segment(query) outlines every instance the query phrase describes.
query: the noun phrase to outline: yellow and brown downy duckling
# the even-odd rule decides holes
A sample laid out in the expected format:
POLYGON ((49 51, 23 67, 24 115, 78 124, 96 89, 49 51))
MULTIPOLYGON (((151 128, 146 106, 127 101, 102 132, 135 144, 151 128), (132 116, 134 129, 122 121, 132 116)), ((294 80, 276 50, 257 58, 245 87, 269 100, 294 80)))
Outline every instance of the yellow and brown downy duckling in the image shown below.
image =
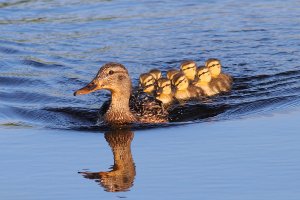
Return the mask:
POLYGON ((197 67, 196 63, 193 61, 190 60, 182 62, 180 68, 181 70, 185 75, 188 79, 188 80, 193 81, 195 79, 197 67))
POLYGON ((210 84, 211 80, 212 79, 211 74, 208 68, 204 66, 197 68, 197 73, 195 81, 194 80, 193 85, 201 89, 202 89, 204 96, 212 96, 218 93, 212 89, 212 88, 210 84))
POLYGON ((106 64, 102 66, 94 79, 88 84, 84 87, 74 92, 74 96, 79 95, 88 94, 95 91, 100 90, 109 90, 111 93, 111 99, 108 108, 103 113, 103 118, 104 122, 110 124, 114 125, 118 125, 132 123, 136 122, 145 123, 162 123, 168 121, 168 113, 164 109, 161 103, 153 97, 152 98, 144 93, 131 93, 132 87, 131 80, 127 70, 122 64, 112 62, 106 64))
POLYGON ((165 78, 160 78, 158 81, 157 85, 156 98, 157 99, 161 101, 164 105, 170 105, 172 103, 173 99, 173 95, 172 91, 171 82, 169 79, 165 78))
POLYGON ((160 70, 156 69, 153 69, 148 72, 153 76, 156 81, 162 77, 162 72, 160 70))
POLYGON ((171 82, 172 83, 173 78, 176 74, 180 73, 180 71, 175 69, 171 69, 169 70, 168 70, 166 75, 167 77, 171 82))
POLYGON ((231 90, 232 81, 232 77, 226 74, 222 73, 222 68, 220 60, 214 58, 210 58, 212 59, 208 59, 205 63, 205 65, 209 70, 211 74, 212 78, 212 79, 210 83, 211 88, 217 92, 218 93, 223 92, 227 92, 231 90))
POLYGON ((140 81, 140 86, 143 90, 145 92, 148 94, 153 94, 153 93, 156 89, 156 81, 154 77, 149 73, 145 73, 141 74, 139 79, 140 81))
POLYGON ((182 73, 179 73, 174 76, 173 80, 175 88, 175 98, 180 101, 187 100, 192 98, 196 98, 202 96, 202 91, 201 89, 189 84, 189 81, 187 77, 182 73))

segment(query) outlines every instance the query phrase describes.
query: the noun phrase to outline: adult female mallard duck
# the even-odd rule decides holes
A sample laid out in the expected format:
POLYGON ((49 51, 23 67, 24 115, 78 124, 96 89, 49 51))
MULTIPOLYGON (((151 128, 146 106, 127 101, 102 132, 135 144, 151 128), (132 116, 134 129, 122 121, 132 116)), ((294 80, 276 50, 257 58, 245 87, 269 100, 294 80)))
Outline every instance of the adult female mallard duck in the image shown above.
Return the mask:
POLYGON ((157 100, 153 97, 152 98, 144 93, 140 92, 131 93, 132 88, 131 81, 130 77, 127 70, 123 65, 118 63, 111 62, 102 66, 94 79, 88 84, 84 87, 74 92, 74 96, 79 95, 87 94, 99 90, 109 90, 111 93, 111 98, 110 103, 108 109, 104 111, 103 118, 104 122, 111 124, 124 124, 137 122, 144 123, 162 123, 168 121, 168 116, 167 112, 163 108, 161 102, 157 100))
POLYGON ((213 58, 209 58, 205 63, 205 65, 209 70, 211 74, 212 78, 210 85, 217 93, 223 92, 227 92, 231 90, 232 82, 233 81, 231 76, 223 73, 220 72, 222 72, 222 68, 220 60, 213 58))

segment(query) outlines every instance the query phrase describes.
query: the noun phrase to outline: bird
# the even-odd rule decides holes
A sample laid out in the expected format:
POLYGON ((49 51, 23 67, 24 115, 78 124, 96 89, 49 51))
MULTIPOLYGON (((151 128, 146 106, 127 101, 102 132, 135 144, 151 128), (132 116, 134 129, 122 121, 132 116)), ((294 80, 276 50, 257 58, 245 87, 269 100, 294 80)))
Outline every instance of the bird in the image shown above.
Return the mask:
POLYGON ((197 66, 196 62, 195 62, 191 60, 187 60, 189 61, 185 61, 181 63, 180 68, 180 69, 185 75, 188 79, 188 80, 193 81, 195 78, 197 66))
POLYGON ((167 77, 171 82, 172 84, 172 80, 174 76, 175 75, 181 71, 175 69, 171 69, 169 70, 168 70, 166 75, 167 77))
POLYGON ((162 77, 162 72, 160 70, 156 69, 151 69, 149 72, 154 78, 156 81, 160 78, 162 77))
POLYGON ((189 84, 189 81, 187 77, 182 73, 179 73, 175 75, 173 79, 175 90, 175 95, 174 93, 175 98, 179 101, 183 101, 188 100, 192 98, 196 98, 201 96, 203 95, 203 91, 201 89, 189 84))
POLYGON ((231 90, 231 88, 233 80, 231 76, 223 73, 220 72, 222 72, 222 68, 220 60, 215 58, 209 58, 205 63, 205 65, 209 70, 211 74, 212 78, 210 85, 214 91, 218 93, 223 92, 227 92, 231 90))
POLYGON ((139 79, 140 81, 139 86, 140 84, 140 86, 144 92, 151 95, 155 92, 156 88, 156 81, 153 76, 149 73, 145 73, 141 74, 139 79))
POLYGON ((103 65, 99 70, 97 74, 93 80, 84 87, 74 92, 74 96, 88 94, 95 91, 100 90, 107 90, 111 92, 111 97, 108 108, 106 109, 103 108, 102 116, 104 123, 111 125, 117 125, 136 123, 164 123, 168 122, 168 113, 163 107, 162 103, 154 98, 141 91, 132 92, 132 86, 131 79, 127 70, 124 65, 114 62, 110 62, 103 65))
POLYGON ((173 94, 172 90, 171 81, 169 79, 165 78, 162 78, 158 79, 158 81, 156 95, 156 99, 160 100, 165 106, 167 106, 171 104, 173 100, 173 94))
POLYGON ((202 66, 197 69, 196 79, 192 84, 197 87, 201 89, 202 89, 204 97, 205 96, 212 96, 218 93, 217 92, 211 88, 214 88, 210 85, 211 79, 212 79, 211 74, 208 68, 204 66, 202 66))

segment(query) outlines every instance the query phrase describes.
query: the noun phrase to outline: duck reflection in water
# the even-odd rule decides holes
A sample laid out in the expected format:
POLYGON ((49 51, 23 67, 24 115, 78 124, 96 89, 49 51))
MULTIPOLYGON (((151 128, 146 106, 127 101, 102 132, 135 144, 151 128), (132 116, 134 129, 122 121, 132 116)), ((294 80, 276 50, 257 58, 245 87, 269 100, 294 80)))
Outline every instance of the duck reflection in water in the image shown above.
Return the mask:
POLYGON ((112 150, 114 159, 114 164, 111 171, 101 172, 78 172, 88 179, 93 179, 97 182, 103 187, 105 191, 112 192, 128 191, 133 185, 134 179, 136 174, 135 167, 131 152, 131 142, 134 136, 133 132, 129 130, 124 130, 121 129, 117 130, 112 130, 105 133, 105 138, 112 150))

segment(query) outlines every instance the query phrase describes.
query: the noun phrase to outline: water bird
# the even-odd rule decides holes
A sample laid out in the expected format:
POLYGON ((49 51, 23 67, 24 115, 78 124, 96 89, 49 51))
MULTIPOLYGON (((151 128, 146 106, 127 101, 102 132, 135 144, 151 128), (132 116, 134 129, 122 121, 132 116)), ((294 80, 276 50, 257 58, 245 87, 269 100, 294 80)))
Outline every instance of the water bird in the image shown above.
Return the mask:
POLYGON ((222 73, 222 68, 220 60, 215 58, 209 58, 205 63, 205 65, 209 70, 211 74, 212 78, 210 85, 214 91, 218 93, 223 92, 227 92, 231 90, 231 88, 233 80, 231 76, 226 74, 222 73))
POLYGON ((168 70, 166 75, 167 77, 171 82, 172 84, 173 77, 181 71, 175 69, 171 69, 169 70, 168 70))
POLYGON ((140 83, 139 84, 143 91, 151 95, 153 94, 156 89, 156 81, 154 77, 149 73, 144 73, 142 74, 141 74, 139 79, 140 81, 140 83))
POLYGON ((122 64, 111 62, 102 66, 93 80, 88 84, 84 87, 74 92, 74 96, 79 95, 88 94, 95 91, 100 90, 109 90, 111 93, 111 97, 109 105, 107 109, 103 113, 103 121, 108 124, 116 125, 132 123, 138 122, 141 123, 163 123, 168 121, 168 113, 165 111, 161 102, 143 92, 132 92, 132 86, 130 77, 126 68, 122 64))
POLYGON ((211 78, 212 80, 211 74, 208 68, 204 66, 202 66, 197 69, 197 71, 196 78, 194 82, 193 81, 193 85, 201 89, 202 89, 204 96, 212 96, 218 93, 216 92, 218 91, 213 90, 214 87, 211 84, 210 86, 211 78))
POLYGON ((183 73, 179 73, 174 76, 173 80, 175 88, 175 95, 174 95, 177 100, 180 101, 188 100, 192 98, 196 98, 202 96, 203 94, 202 90, 201 89, 189 84, 189 81, 187 77, 183 73))
POLYGON ((173 99, 173 94, 171 85, 171 81, 169 79, 165 78, 162 78, 158 79, 158 81, 156 95, 156 99, 160 100, 164 105, 170 105, 172 103, 173 99))
POLYGON ((191 60, 187 60, 189 61, 185 61, 181 63, 180 68, 180 69, 190 81, 193 81, 195 77, 196 73, 197 66, 196 62, 195 62, 191 60))
POLYGON ((162 72, 160 70, 156 69, 151 69, 149 72, 154 78, 156 81, 162 77, 162 72))

